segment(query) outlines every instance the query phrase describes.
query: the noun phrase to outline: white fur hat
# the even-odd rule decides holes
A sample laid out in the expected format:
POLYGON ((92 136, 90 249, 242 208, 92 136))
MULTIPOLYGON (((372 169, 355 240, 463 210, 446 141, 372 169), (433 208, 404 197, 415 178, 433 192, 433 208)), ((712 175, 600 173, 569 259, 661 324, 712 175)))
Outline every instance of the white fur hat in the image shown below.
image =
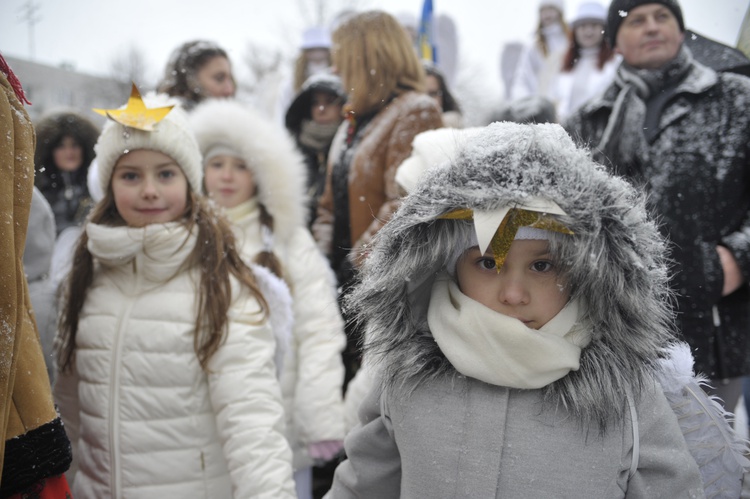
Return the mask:
MULTIPOLYGON (((160 121, 155 125, 153 131, 145 131, 125 126, 112 120, 108 120, 95 146, 98 180, 103 193, 107 192, 115 164, 121 156, 133 150, 142 149, 154 150, 165 154, 174 159, 181 168, 194 192, 201 192, 203 171, 200 151, 195 138, 188 125, 186 113, 180 107, 175 107, 160 121)), ((147 107, 158 107, 152 102, 146 102, 147 107)))
POLYGON ((442 128, 423 132, 414 137, 411 155, 401 163, 397 169, 395 180, 407 193, 414 191, 419 179, 426 170, 443 164, 447 165, 454 161, 459 148, 468 139, 479 132, 481 128, 454 129, 450 128, 442 128))
POLYGON ((308 210, 306 191, 307 167, 293 140, 285 130, 239 102, 225 99, 206 99, 190 113, 189 124, 196 138, 201 151, 207 157, 215 152, 231 150, 244 161, 253 174, 258 189, 257 199, 274 219, 274 234, 282 240, 293 235, 298 227, 305 225, 308 210))

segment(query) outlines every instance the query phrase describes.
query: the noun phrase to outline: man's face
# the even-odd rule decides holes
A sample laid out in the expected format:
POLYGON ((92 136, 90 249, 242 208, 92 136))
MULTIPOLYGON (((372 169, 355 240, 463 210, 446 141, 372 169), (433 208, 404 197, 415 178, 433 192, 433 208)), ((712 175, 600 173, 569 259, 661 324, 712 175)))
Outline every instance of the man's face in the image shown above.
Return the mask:
POLYGON ((658 69, 676 57, 684 38, 676 18, 668 8, 660 4, 651 3, 639 6, 629 11, 617 32, 615 49, 622 55, 626 63, 634 67, 644 69, 658 69))

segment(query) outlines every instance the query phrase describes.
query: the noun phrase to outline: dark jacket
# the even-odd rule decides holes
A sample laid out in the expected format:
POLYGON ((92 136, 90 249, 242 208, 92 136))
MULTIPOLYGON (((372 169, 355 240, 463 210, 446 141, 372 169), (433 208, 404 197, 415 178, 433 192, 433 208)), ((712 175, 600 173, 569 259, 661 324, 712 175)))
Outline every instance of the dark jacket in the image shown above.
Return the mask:
POLYGON ((58 235, 67 227, 81 224, 90 210, 93 204, 88 191, 87 180, 89 166, 94 158, 94 148, 99 132, 95 125, 86 118, 74 112, 58 112, 45 117, 36 125, 37 141, 35 153, 35 185, 42 193, 50 205, 55 216, 55 223, 58 235), (82 164, 76 171, 68 172, 59 170, 53 159, 54 149, 68 136, 73 138, 82 150, 82 164))
MULTIPOLYGON (((598 151, 599 161, 611 166, 613 171, 644 187, 649 195, 649 208, 661 224, 661 229, 671 242, 671 256, 674 261, 672 287, 677 293, 678 325, 686 341, 691 345, 696 362, 695 369, 712 378, 728 378, 750 373, 750 288, 747 282, 732 294, 722 298, 723 272, 716 249, 717 244, 727 247, 738 262, 746 281, 750 279, 750 115, 750 79, 732 74, 718 73, 694 61, 690 70, 662 111, 656 130, 649 143, 636 125, 614 132, 622 135, 638 133, 627 138, 633 146, 630 152, 615 152, 606 157, 598 151)), ((565 125, 571 135, 586 145, 598 146, 620 89, 614 82, 602 96, 590 101, 571 117, 565 125)))

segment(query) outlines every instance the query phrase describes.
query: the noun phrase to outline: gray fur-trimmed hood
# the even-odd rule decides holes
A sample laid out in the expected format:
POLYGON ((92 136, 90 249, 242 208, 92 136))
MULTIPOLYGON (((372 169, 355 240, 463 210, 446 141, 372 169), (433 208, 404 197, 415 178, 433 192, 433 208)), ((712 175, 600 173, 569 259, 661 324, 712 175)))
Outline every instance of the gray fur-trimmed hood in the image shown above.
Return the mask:
POLYGON ((205 101, 197 106, 190 115, 190 126, 195 134, 203 156, 212 147, 218 144, 226 145, 239 152, 253 173, 258 189, 258 199, 274 219, 274 232, 277 238, 288 239, 298 226, 306 226, 307 200, 305 189, 307 172, 302 155, 298 151, 292 139, 284 130, 237 101, 223 99, 205 101))
POLYGON ((465 242, 457 240, 456 221, 437 219, 457 207, 485 210, 522 203, 531 196, 553 201, 567 214, 559 219, 574 232, 571 243, 561 244, 557 258, 568 269, 573 299, 581 299, 586 311, 579 323, 591 331, 592 341, 582 352, 580 369, 543 388, 546 402, 567 406, 583 423, 594 422, 602 429, 614 420, 622 421, 627 389, 637 394, 645 381, 651 378, 663 349, 673 342, 665 245, 654 223, 647 217, 644 197, 625 181, 610 175, 590 158, 590 152, 578 148, 560 126, 495 123, 457 145, 456 159, 432 166, 386 226, 377 233, 371 253, 363 268, 360 282, 347 302, 366 326, 365 347, 369 359, 381 365, 386 386, 412 386, 431 377, 456 374, 427 328, 426 311, 433 279, 444 269, 454 247, 465 242))

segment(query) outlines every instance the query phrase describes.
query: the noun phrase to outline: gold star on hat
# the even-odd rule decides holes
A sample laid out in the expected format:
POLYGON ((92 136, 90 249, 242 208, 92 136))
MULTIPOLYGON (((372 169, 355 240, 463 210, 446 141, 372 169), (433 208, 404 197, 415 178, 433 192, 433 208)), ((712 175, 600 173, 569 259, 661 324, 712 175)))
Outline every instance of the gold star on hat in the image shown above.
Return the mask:
POLYGON ((146 131, 153 131, 155 125, 165 117, 172 109, 174 105, 164 107, 152 108, 147 108, 144 103, 140 93, 133 82, 131 93, 126 106, 124 109, 92 109, 96 112, 126 126, 146 131))
POLYGON ((513 207, 507 206, 488 212, 469 209, 457 209, 440 216, 441 219, 467 220, 473 220, 480 252, 484 254, 488 247, 492 248, 497 271, 500 272, 511 245, 520 227, 530 227, 572 235, 573 232, 553 217, 566 214, 558 205, 552 202, 537 198, 532 198, 524 204, 513 207))

